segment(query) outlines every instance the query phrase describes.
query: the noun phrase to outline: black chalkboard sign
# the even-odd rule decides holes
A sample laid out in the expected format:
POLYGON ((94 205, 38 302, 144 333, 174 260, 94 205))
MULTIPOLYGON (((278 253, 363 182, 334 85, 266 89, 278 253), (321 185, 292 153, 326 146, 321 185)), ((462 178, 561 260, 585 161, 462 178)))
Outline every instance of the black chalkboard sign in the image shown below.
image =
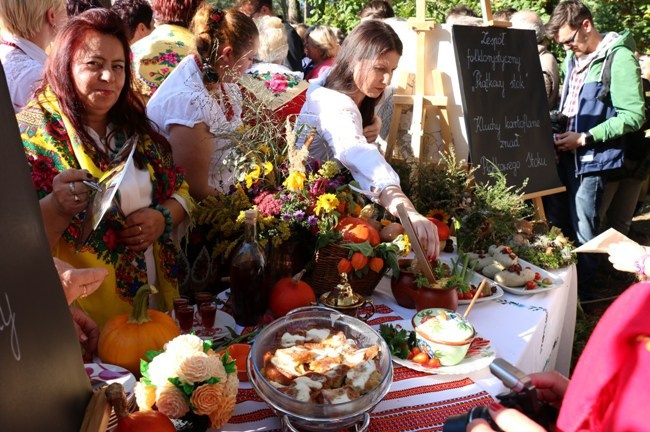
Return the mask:
POLYGON ((506 175, 509 185, 520 187, 526 178, 529 180, 524 191, 528 195, 562 186, 557 174, 548 105, 534 31, 494 27, 479 27, 454 25, 452 31, 457 67, 459 75, 464 115, 471 160, 474 165, 479 165, 476 175, 477 182, 489 181, 489 172, 497 168, 506 175))
POLYGON ((86 405, 91 395, 90 382, 84 368, 81 352, 63 291, 55 269, 45 234, 36 193, 29 174, 25 156, 7 86, 4 71, 0 64, 0 128, 3 134, 0 150, 0 200, 2 206, 0 213, 0 322, 0 381, 3 394, 0 403, 0 431, 40 432, 45 431, 78 431, 82 423, 86 405))

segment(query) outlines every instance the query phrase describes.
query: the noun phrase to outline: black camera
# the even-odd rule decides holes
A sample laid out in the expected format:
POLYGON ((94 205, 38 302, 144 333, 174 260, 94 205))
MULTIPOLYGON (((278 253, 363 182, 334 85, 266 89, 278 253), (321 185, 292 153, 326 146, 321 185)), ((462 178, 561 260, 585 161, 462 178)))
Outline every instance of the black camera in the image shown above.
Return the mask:
POLYGON ((555 134, 563 133, 566 132, 568 124, 568 117, 559 111, 554 110, 550 112, 550 117, 552 132, 555 134))
MULTIPOLYGON (((554 423, 557 417, 557 410, 548 404, 538 400, 536 390, 530 378, 520 370, 501 358, 496 358, 490 366, 490 371, 508 387, 511 391, 496 396, 500 403, 505 407, 518 409, 528 417, 548 430, 550 425, 554 423)), ((478 406, 463 414, 448 417, 443 426, 443 432, 465 432, 468 423, 477 418, 484 418, 496 432, 501 430, 492 419, 486 406, 478 406)))

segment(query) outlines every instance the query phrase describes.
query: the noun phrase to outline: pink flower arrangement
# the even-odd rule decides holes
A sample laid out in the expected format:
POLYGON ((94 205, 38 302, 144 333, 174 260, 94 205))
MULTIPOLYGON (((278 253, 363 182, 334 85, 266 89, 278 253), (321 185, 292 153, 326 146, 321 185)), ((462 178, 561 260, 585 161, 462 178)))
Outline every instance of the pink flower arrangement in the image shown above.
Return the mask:
POLYGON ((140 410, 150 410, 155 409, 171 418, 181 418, 191 411, 198 415, 209 415, 212 428, 219 428, 229 420, 234 410, 239 383, 236 370, 235 362, 227 353, 222 356, 212 350, 210 341, 204 341, 194 335, 181 335, 166 344, 164 351, 148 353, 149 362, 143 361, 141 365, 142 378, 136 383, 135 390, 136 401, 140 410))

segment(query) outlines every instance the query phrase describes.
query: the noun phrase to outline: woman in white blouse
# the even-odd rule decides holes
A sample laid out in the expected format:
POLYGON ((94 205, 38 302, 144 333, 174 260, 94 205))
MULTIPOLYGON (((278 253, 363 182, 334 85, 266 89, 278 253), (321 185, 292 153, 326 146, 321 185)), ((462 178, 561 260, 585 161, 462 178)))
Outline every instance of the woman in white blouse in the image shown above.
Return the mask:
POLYGON ((14 0, 0 0, 0 17, 2 27, 0 45, 0 61, 4 69, 11 99, 15 112, 19 112, 29 101, 40 82, 47 57, 46 50, 54 39, 58 30, 67 22, 67 17, 64 0, 40 0, 36 1, 14 0))
MULTIPOLYGON (((375 144, 370 144, 364 136, 363 128, 373 123, 375 106, 389 84, 402 52, 402 43, 392 28, 383 22, 375 20, 368 20, 360 23, 345 40, 328 75, 311 83, 298 122, 298 130, 316 129, 317 134, 309 149, 312 157, 321 160, 334 159, 347 168, 366 194, 396 216, 398 203, 404 204, 417 235, 428 256, 437 256, 440 247, 436 226, 417 211, 401 189, 399 176, 386 161, 375 144)), ((303 142, 299 138, 298 146, 303 142)))
POLYGON ((198 201, 212 195, 217 195, 217 191, 227 191, 232 182, 232 174, 224 162, 232 135, 241 125, 241 93, 236 83, 247 69, 251 67, 259 46, 258 30, 253 20, 241 12, 233 10, 218 10, 206 4, 199 8, 191 24, 191 29, 196 37, 197 53, 186 57, 166 79, 149 101, 147 111, 149 118, 159 125, 162 133, 171 143, 175 162, 185 169, 191 195, 198 201))

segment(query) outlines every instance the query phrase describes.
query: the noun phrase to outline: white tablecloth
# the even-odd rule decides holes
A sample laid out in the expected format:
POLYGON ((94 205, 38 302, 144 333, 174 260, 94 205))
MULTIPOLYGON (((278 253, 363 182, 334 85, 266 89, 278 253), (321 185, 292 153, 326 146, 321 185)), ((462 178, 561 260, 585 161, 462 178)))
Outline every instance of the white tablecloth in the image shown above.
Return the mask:
MULTIPOLYGON (((523 296, 506 293, 501 298, 476 304, 471 312, 470 318, 480 337, 490 340, 497 356, 505 359, 527 373, 555 369, 566 375, 569 371, 575 325, 577 293, 577 278, 575 266, 552 272, 563 281, 560 287, 546 292, 523 296)), ((462 375, 431 375, 395 365, 395 377, 389 393, 377 406, 372 414, 369 430, 374 431, 441 430, 446 416, 464 413, 473 406, 489 404, 493 397, 506 390, 499 380, 491 375, 488 368, 462 375)), ((232 420, 221 429, 227 431, 257 431, 280 430, 280 421, 257 396, 247 381, 240 385, 237 404, 232 420)), ((390 280, 384 277, 371 298, 379 311, 368 322, 377 329, 380 323, 388 323, 402 319, 410 319, 415 311, 406 309, 397 305, 390 291, 390 280)), ((460 306, 458 311, 463 312, 467 306, 460 306)))

